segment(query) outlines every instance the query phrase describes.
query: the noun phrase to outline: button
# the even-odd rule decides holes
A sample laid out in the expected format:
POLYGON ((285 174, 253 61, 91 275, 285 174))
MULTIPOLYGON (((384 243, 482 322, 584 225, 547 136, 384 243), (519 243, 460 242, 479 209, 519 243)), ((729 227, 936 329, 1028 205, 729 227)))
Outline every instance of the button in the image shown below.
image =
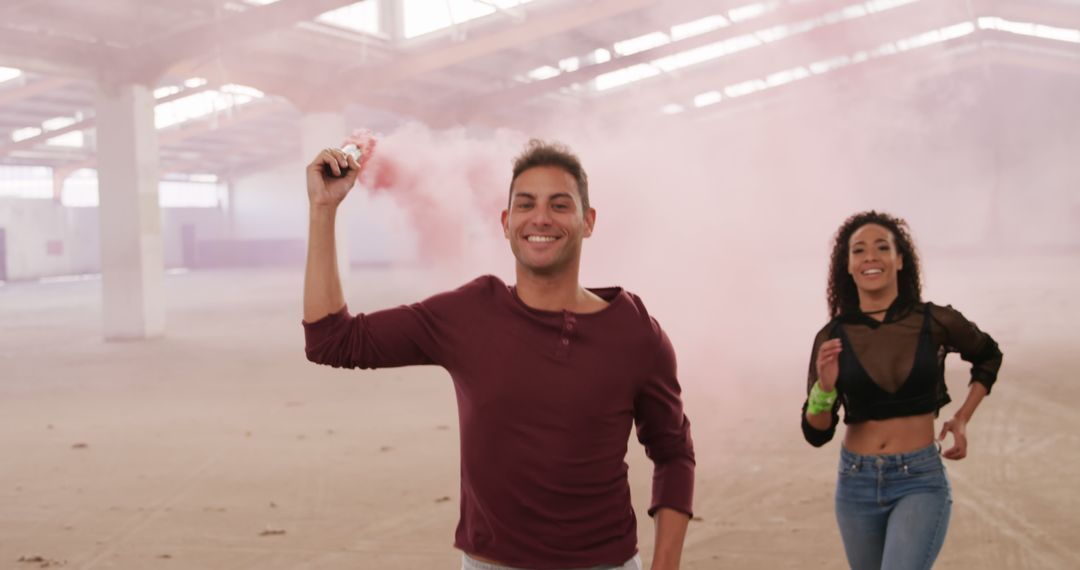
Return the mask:
POLYGON ((570 341, 568 338, 563 338, 561 342, 565 347, 565 345, 569 345, 570 341))
POLYGON ((567 323, 564 330, 571 331, 574 329, 574 325, 571 321, 570 323, 567 323))

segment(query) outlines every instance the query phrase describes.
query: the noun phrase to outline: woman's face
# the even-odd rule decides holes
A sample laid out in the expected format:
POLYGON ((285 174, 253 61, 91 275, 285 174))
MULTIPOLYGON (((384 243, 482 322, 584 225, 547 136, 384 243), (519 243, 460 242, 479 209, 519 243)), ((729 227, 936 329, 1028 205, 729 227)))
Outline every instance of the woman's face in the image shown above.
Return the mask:
POLYGON ((894 237, 891 231, 879 224, 869 223, 858 228, 851 236, 848 246, 848 272, 852 277, 860 293, 887 293, 892 292, 895 296, 897 289, 897 273, 903 268, 903 258, 897 251, 894 237))

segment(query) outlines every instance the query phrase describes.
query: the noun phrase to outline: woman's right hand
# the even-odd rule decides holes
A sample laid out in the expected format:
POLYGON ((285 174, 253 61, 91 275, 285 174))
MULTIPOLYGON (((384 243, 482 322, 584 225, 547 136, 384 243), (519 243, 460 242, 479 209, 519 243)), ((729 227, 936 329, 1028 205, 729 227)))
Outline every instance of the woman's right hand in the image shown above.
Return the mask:
POLYGON ((818 381, 822 390, 829 392, 833 391, 836 385, 838 374, 838 359, 839 355, 842 350, 841 340, 837 338, 826 341, 819 348, 816 360, 816 369, 818 381))
POLYGON ((310 207, 336 207, 347 195, 354 185, 361 170, 361 165, 349 155, 339 149, 333 148, 326 148, 320 152, 306 168, 307 188, 310 207))

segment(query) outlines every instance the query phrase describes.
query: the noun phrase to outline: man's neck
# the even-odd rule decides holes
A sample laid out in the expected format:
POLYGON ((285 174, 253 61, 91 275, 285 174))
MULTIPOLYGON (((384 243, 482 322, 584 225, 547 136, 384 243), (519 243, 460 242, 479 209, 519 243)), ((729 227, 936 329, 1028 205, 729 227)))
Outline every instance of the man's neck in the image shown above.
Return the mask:
POLYGON ((583 313, 594 312, 602 309, 607 303, 580 285, 577 270, 569 270, 551 275, 539 275, 519 266, 516 272, 516 289, 518 297, 528 306, 535 309, 549 311, 566 311, 583 313))

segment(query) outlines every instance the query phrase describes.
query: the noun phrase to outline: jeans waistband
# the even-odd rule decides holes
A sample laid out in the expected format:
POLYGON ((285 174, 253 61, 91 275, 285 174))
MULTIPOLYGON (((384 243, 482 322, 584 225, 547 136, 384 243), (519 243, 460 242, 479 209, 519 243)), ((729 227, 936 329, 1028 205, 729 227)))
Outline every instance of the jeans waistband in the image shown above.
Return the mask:
POLYGON ((884 469, 901 467, 907 465, 917 464, 925 461, 940 460, 940 445, 936 442, 924 448, 906 453, 895 454, 869 455, 857 454, 841 446, 841 459, 845 465, 856 465, 871 466, 884 469))

